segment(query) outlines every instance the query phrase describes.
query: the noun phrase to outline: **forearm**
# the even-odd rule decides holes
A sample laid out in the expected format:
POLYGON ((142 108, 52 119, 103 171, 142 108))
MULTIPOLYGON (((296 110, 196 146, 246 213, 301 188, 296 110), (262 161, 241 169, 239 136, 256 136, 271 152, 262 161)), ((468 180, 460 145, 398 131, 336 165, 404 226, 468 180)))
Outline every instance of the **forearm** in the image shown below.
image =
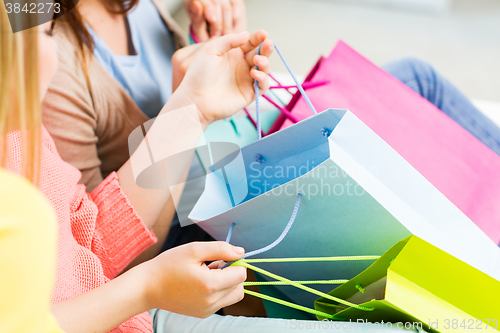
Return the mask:
POLYGON ((165 244, 173 219, 175 215, 175 206, 172 200, 169 200, 166 206, 160 215, 152 230, 158 239, 157 243, 151 246, 144 251, 131 262, 124 271, 126 271, 144 262, 153 258, 159 254, 162 248, 165 244))
POLYGON ((206 43, 201 49, 191 65, 180 85, 169 100, 147 133, 147 144, 144 139, 130 159, 118 173, 120 183, 136 210, 148 227, 152 227, 170 196, 169 190, 150 190, 142 189, 136 184, 133 171, 137 174, 146 171, 154 162, 157 169, 153 179, 147 179, 148 183, 161 184, 173 192, 174 202, 179 198, 178 185, 187 172, 199 140, 208 124, 218 119, 226 118, 255 100, 255 80, 260 94, 270 87, 267 76, 270 67, 268 59, 273 49, 273 43, 266 41, 267 33, 260 31, 251 35, 246 32, 239 34, 230 34, 206 43), (260 55, 256 55, 257 47, 262 44, 260 55), (254 66, 260 66, 257 70, 254 66))
POLYGON ((108 332, 115 328, 127 320, 149 309, 141 282, 143 281, 142 270, 135 268, 101 286, 79 296, 52 305, 52 312, 62 329, 68 333, 108 332))
MULTIPOLYGON (((177 184, 174 190, 174 200, 179 199, 182 192, 182 179, 187 177, 192 157, 185 155, 176 162, 175 169, 181 170, 167 180, 164 176, 154 180, 165 185, 165 189, 151 189, 143 188, 137 184, 134 174, 132 159, 140 158, 139 151, 146 146, 150 147, 142 150, 153 150, 158 151, 158 146, 162 150, 160 155, 167 156, 174 156, 180 151, 194 148, 198 142, 207 125, 200 116, 192 117, 194 110, 199 114, 196 105, 180 91, 172 95, 149 130, 145 141, 144 139, 134 154, 117 172, 120 184, 133 206, 148 228, 152 229, 171 196, 170 188, 177 184), (189 109, 191 117, 174 116, 174 121, 164 122, 161 116, 183 108, 189 109), (151 136, 152 132, 160 135, 151 136)), ((170 113, 169 116, 176 114, 182 113, 170 113)), ((163 168, 165 172, 165 162, 163 168)))

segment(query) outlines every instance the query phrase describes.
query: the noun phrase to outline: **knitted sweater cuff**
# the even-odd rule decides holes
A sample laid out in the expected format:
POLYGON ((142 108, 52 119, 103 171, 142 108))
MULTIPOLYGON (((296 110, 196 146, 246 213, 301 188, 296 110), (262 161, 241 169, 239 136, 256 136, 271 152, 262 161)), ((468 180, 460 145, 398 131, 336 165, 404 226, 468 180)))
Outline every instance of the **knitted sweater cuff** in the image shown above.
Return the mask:
POLYGON ((95 233, 100 239, 109 259, 108 263, 102 263, 105 275, 109 278, 113 278, 118 274, 138 255, 147 248, 155 243, 157 239, 153 232, 149 230, 130 203, 119 183, 117 174, 113 172, 90 194, 92 199, 98 208, 98 213, 95 233))

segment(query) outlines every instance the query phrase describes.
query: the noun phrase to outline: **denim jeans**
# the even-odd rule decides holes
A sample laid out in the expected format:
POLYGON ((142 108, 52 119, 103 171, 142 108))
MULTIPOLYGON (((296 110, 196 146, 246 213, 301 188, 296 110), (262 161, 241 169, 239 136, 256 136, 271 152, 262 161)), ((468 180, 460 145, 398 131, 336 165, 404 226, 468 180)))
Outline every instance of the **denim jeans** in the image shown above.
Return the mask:
POLYGON ((382 67, 388 72, 429 101, 477 138, 496 153, 500 155, 500 128, 491 120, 476 108, 467 97, 466 97, 454 86, 449 81, 434 70, 432 66, 425 62, 417 59, 410 58, 406 58, 388 64, 382 67))
POLYGON ((291 320, 267 318, 255 318, 213 315, 204 319, 195 318, 160 310, 151 310, 150 312, 153 318, 154 333, 267 333, 280 333, 305 332, 316 333, 327 332, 360 333, 374 332, 389 333, 415 333, 426 332, 423 328, 416 323, 388 323, 380 324, 349 322, 328 322, 297 320, 291 320), (405 324, 410 328, 403 328, 405 324))

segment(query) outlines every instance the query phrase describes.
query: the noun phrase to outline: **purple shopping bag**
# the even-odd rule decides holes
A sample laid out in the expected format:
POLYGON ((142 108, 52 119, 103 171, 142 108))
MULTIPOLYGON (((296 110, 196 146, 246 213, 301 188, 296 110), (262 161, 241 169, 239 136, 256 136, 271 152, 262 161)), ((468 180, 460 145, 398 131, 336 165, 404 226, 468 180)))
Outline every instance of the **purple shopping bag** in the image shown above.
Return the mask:
MULTIPOLYGON (((309 90, 308 95, 318 110, 325 110, 332 107, 348 109, 392 147, 454 204, 483 230, 496 244, 500 244, 500 157, 466 130, 432 104, 401 82, 362 56, 341 40, 328 57, 319 61, 309 76, 309 80, 328 81, 327 84, 309 90)), ((288 108, 296 118, 301 120, 309 117, 311 113, 304 99, 297 93, 288 108)), ((282 115, 274 125, 274 129, 283 129, 294 123, 282 115)))

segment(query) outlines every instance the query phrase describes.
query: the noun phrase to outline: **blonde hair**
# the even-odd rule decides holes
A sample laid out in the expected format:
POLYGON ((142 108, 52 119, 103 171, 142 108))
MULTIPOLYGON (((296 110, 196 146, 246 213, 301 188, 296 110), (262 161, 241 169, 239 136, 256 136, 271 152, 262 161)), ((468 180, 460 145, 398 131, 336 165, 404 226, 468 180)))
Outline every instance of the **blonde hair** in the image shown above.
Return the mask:
MULTIPOLYGON (((20 130, 21 136, 21 174, 36 184, 40 165, 41 128, 41 104, 39 99, 38 68, 38 34, 37 27, 32 28, 21 32, 13 33, 9 22, 9 18, 5 9, 4 0, 0 0, 0 51, 0 167, 5 166, 9 148, 7 137, 8 132, 15 130, 20 130)), ((33 20, 37 19, 30 15, 26 19, 33 20)))

